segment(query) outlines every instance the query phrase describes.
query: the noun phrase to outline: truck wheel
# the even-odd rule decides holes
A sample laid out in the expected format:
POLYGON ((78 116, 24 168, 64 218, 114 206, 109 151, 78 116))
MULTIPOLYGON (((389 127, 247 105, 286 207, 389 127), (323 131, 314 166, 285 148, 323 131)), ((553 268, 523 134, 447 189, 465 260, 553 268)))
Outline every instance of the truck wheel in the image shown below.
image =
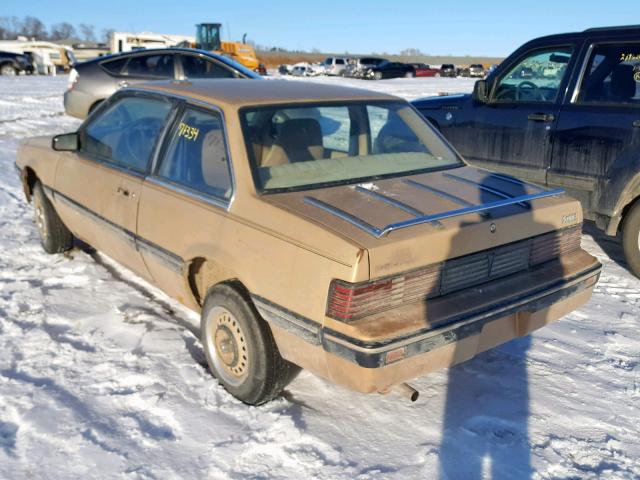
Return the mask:
POLYGON ((405 78, 413 78, 415 77, 415 73, 410 71, 405 73, 405 78))
POLYGON ((274 399, 299 372, 300 368, 283 359, 280 355, 268 325, 260 316, 248 299, 231 285, 223 284, 214 288, 208 295, 205 301, 201 319, 201 339, 210 370, 227 391, 240 400, 251 405, 259 405, 274 399))
POLYGON ((625 217, 622 230, 622 241, 625 258, 630 268, 635 275, 640 278, 640 201, 637 201, 625 217))
POLYGON ((9 63, 7 63, 0 66, 0 74, 4 76, 13 76, 17 75, 17 70, 9 63))
POLYGON ((35 220, 43 249, 49 254, 61 253, 70 250, 73 246, 73 236, 59 217, 53 206, 45 194, 41 184, 38 180, 33 187, 33 201, 35 220))
POLYGON ((374 79, 377 80, 381 80, 382 78, 382 73, 380 72, 374 72, 374 79))

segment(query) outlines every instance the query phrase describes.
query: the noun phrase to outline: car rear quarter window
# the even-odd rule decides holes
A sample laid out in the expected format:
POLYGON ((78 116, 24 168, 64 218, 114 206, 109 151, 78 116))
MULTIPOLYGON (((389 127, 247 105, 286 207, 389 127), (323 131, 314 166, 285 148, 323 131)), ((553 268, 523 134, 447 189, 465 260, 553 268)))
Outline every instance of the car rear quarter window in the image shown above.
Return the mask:
POLYGON ((224 200, 230 200, 232 193, 231 171, 228 158, 222 117, 219 113, 187 107, 172 130, 168 146, 158 169, 157 176, 183 187, 224 200))
POLYGON ((120 74, 122 70, 128 59, 127 57, 122 57, 124 58, 119 58, 102 62, 101 66, 110 73, 116 75, 120 74))
POLYGON ((578 103, 592 103, 615 104, 629 106, 640 106, 640 43, 614 43, 594 46, 589 57, 578 98, 578 103))
POLYGON ((97 113, 80 132, 80 143, 82 152, 103 161, 140 173, 145 172, 152 153, 172 106, 171 102, 159 98, 139 97, 124 97, 116 100, 103 110, 97 113))
POLYGON ((140 55, 132 57, 129 61, 124 72, 126 75, 140 77, 174 78, 174 56, 170 54, 155 54, 153 55, 140 55))
POLYGON ((234 78, 235 76, 232 71, 216 62, 200 57, 187 55, 181 57, 183 71, 185 76, 188 78, 234 78))

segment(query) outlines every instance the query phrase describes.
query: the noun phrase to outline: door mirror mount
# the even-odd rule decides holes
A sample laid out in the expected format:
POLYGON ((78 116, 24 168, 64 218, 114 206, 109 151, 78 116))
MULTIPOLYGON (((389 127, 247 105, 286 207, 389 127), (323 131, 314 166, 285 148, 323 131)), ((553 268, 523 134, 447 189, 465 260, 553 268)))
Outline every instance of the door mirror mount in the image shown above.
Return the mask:
POLYGON ((54 137, 52 141, 52 149, 56 151, 77 151, 79 148, 79 136, 77 132, 72 132, 74 133, 61 134, 54 137))
POLYGON ((488 103, 488 97, 487 84, 486 80, 477 80, 474 86, 472 97, 475 103, 488 103))

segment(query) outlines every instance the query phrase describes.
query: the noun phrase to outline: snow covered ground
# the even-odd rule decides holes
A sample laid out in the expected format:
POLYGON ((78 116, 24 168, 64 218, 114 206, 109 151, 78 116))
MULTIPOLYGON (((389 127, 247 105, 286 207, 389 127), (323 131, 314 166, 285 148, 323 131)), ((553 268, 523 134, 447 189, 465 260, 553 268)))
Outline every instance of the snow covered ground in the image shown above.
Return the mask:
MULTIPOLYGON (((517 479, 640 478, 640 282, 625 270, 619 245, 588 226, 582 244, 604 263, 603 276, 589 305, 529 338, 516 340, 464 364, 412 382, 422 395, 415 405, 394 396, 365 396, 350 392, 303 372, 279 399, 259 408, 247 407, 231 397, 208 375, 198 339, 198 317, 99 253, 73 251, 70 255, 47 256, 40 248, 29 205, 25 204, 13 166, 17 143, 23 137, 74 130, 79 123, 63 114, 64 78, 0 78, 0 479, 74 478, 359 479, 399 478, 404 479, 517 479)), ((473 81, 458 79, 422 79, 367 82, 339 79, 315 79, 311 81, 347 83, 392 92, 408 98, 441 92, 470 91, 473 81)))

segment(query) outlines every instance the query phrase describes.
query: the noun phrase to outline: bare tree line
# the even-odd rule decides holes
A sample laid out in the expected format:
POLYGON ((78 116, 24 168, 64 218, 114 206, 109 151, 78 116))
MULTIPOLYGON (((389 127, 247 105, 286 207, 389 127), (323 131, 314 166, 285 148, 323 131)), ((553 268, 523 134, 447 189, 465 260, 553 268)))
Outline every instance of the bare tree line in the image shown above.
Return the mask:
POLYGON ((24 36, 30 39, 59 41, 57 40, 74 40, 87 42, 106 41, 113 29, 103 29, 98 40, 94 26, 86 23, 81 23, 76 27, 67 22, 63 22, 51 25, 48 30, 46 26, 41 20, 33 16, 26 16, 22 19, 14 16, 12 17, 0 17, 0 40, 11 40, 15 39, 19 36, 24 36))

